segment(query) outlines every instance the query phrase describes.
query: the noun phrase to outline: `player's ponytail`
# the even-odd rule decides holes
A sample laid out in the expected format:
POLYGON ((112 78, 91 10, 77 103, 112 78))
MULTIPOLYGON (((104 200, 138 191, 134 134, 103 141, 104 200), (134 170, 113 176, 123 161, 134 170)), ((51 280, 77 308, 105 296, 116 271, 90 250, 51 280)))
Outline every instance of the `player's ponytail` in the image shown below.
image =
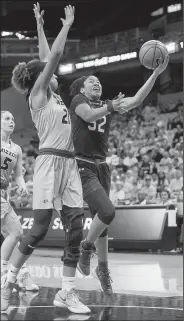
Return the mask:
POLYGON ((89 76, 83 76, 79 78, 74 81, 73 82, 70 87, 70 96, 73 97, 80 93, 80 89, 82 88, 85 81, 88 77, 89 76))
POLYGON ((14 69, 12 73, 12 77, 11 81, 14 88, 23 94, 28 93, 33 87, 35 82, 39 75, 43 70, 46 64, 45 62, 40 62, 42 61, 36 59, 27 63, 23 62, 19 63, 14 69))

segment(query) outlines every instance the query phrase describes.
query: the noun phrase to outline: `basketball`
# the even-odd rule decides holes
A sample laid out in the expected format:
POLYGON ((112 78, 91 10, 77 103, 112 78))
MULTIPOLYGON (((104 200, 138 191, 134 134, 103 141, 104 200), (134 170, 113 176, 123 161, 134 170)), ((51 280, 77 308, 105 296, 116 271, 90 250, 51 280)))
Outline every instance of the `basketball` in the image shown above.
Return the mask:
POLYGON ((154 69, 159 65, 159 61, 161 57, 161 62, 163 62, 165 58, 168 54, 168 51, 166 47, 162 42, 154 40, 150 40, 142 45, 139 52, 139 58, 142 65, 149 69, 154 69))

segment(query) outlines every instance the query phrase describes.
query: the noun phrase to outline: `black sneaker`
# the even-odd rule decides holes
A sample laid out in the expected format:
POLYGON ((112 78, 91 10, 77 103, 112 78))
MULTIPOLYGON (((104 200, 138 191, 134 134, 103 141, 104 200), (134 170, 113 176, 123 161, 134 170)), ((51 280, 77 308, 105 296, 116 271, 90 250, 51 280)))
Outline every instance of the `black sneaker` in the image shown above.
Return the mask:
POLYGON ((90 243, 87 243, 86 240, 82 240, 84 241, 81 241, 81 253, 77 267, 81 274, 85 275, 86 276, 90 275, 90 260, 92 256, 93 256, 96 249, 94 245, 90 243))
POLYGON ((104 269, 100 268, 98 266, 93 270, 93 274, 96 279, 100 282, 101 289, 105 294, 112 295, 113 293, 112 287, 111 284, 113 282, 110 276, 110 271, 108 269, 104 269))

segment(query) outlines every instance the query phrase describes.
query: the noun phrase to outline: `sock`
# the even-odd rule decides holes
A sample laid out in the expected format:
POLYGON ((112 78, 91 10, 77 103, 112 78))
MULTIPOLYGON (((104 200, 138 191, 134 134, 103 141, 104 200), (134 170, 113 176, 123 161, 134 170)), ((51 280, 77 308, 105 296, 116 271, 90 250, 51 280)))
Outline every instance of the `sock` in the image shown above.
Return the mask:
POLYGON ((9 261, 3 260, 1 260, 1 272, 3 272, 8 271, 8 267, 9 261))
POLYGON ((27 267, 26 263, 25 262, 21 268, 21 271, 28 268, 27 267))
POLYGON ((63 276, 62 279, 62 290, 72 290, 70 289, 74 288, 74 281, 75 277, 69 277, 63 276))
POLYGON ((25 262, 19 271, 19 275, 21 275, 28 271, 26 263, 25 262))
POLYGON ((103 261, 105 262, 98 261, 98 265, 99 269, 104 270, 104 269, 107 270, 108 268, 108 261, 103 261))
POLYGON ((93 249, 94 246, 93 243, 88 242, 86 238, 83 243, 82 244, 82 245, 85 250, 89 250, 93 249))
POLYGON ((11 283, 15 283, 16 281, 17 276, 19 272, 20 268, 15 268, 11 263, 10 268, 7 274, 7 281, 11 283))

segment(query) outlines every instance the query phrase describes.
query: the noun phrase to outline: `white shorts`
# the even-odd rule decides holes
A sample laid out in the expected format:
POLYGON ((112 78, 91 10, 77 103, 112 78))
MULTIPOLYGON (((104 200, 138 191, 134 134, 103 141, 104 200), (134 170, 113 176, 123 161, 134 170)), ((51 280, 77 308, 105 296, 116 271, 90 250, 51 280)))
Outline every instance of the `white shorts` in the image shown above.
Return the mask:
MULTIPOLYGON (((14 211, 12 207, 7 199, 3 197, 3 192, 7 193, 5 191, 1 190, 1 232, 5 237, 8 233, 8 227, 10 223, 14 224, 16 220, 16 223, 20 224, 20 229, 21 227, 21 225, 19 219, 17 215, 14 211)), ((17 224, 16 225, 17 227, 17 224)))
POLYGON ((50 209, 55 208, 57 211, 62 209, 62 206, 65 205, 72 208, 76 207, 81 208, 83 207, 83 203, 82 186, 77 164, 75 159, 61 157, 53 155, 39 155, 36 159, 33 181, 33 209, 50 209))

